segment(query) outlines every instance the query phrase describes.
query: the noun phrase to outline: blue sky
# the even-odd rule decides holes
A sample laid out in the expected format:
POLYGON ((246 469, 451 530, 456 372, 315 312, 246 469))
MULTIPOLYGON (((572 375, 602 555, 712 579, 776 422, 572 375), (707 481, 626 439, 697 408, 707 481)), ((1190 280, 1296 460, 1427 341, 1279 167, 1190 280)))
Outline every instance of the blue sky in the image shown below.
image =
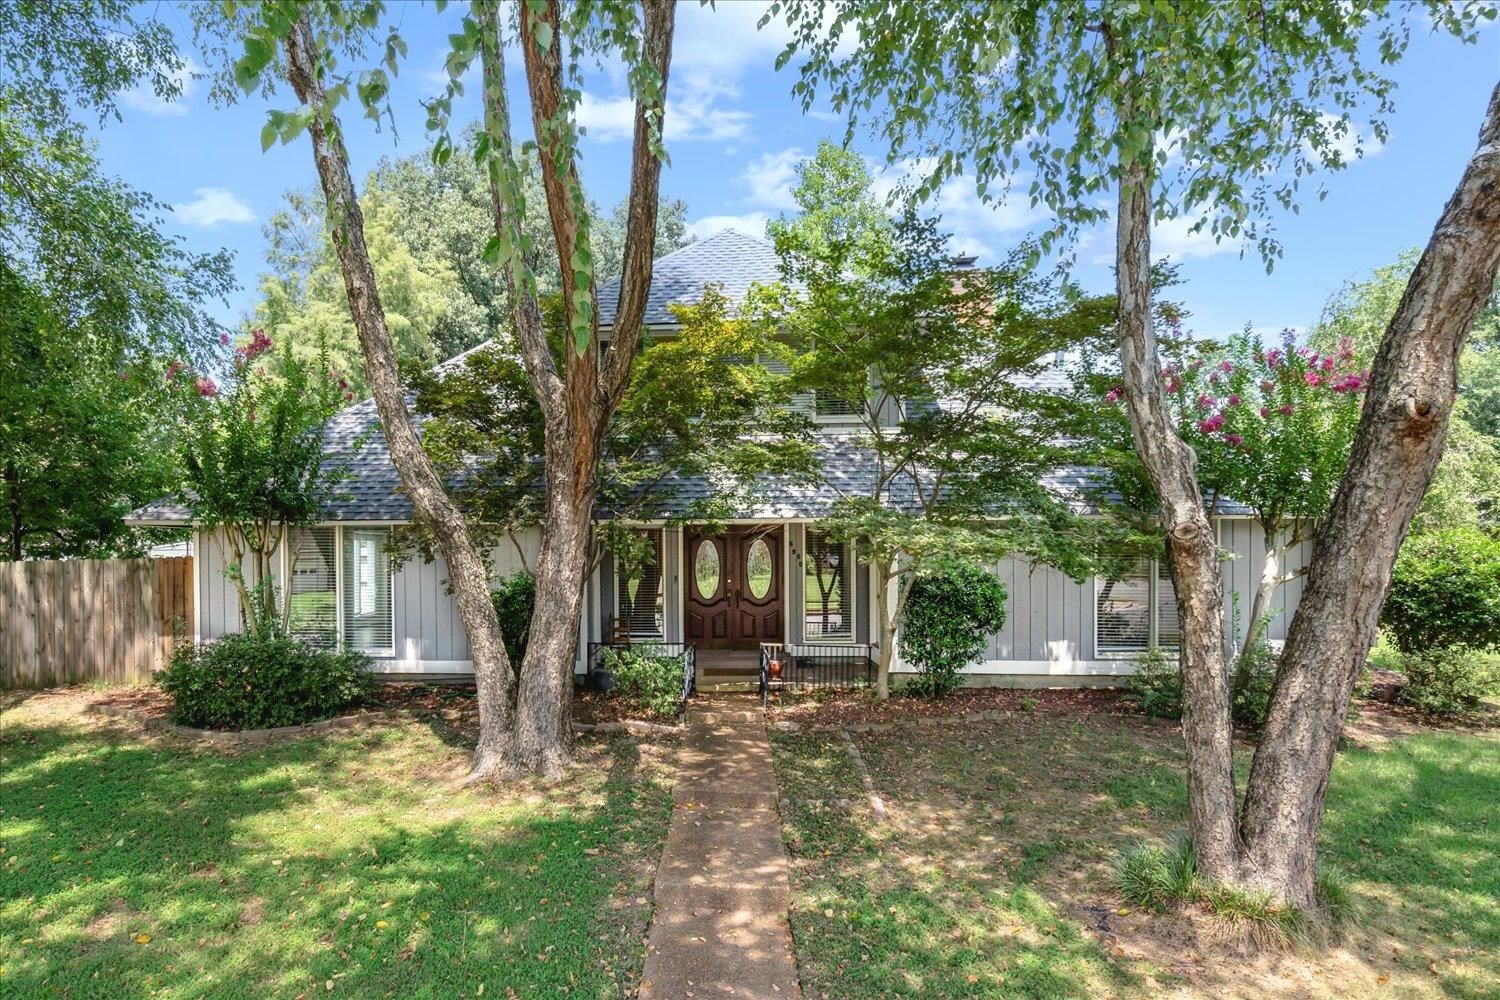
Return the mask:
MULTIPOLYGON (((1491 27, 1474 46, 1419 32, 1395 76, 1400 85, 1387 143, 1348 169, 1326 176, 1327 200, 1306 199, 1300 214, 1275 217, 1285 254, 1269 276, 1258 257, 1171 225, 1157 234, 1155 253, 1180 260, 1186 284, 1173 291, 1195 315, 1191 325, 1199 334, 1220 335, 1249 324, 1267 330, 1311 325, 1328 296, 1343 282, 1393 260, 1402 248, 1423 244, 1473 149, 1487 99, 1500 74, 1500 29, 1491 27)), ((686 200, 694 233, 706 236, 727 226, 760 236, 766 219, 788 208, 793 165, 825 138, 842 139, 843 123, 822 111, 805 116, 790 95, 793 73, 772 69, 786 36, 774 28, 757 31, 761 0, 720 0, 717 11, 686 3, 679 12, 666 135, 672 163, 663 175, 663 193, 686 200)), ((189 80, 184 98, 169 106, 142 92, 124 95, 121 120, 97 131, 104 168, 174 207, 167 226, 195 249, 233 249, 241 288, 221 310, 221 320, 231 325, 250 309, 265 247, 260 225, 279 208, 285 190, 312 187, 315 178, 307 139, 262 154, 258 138, 268 107, 289 108, 294 100, 285 88, 268 102, 255 98, 225 109, 209 103, 206 82, 189 80)), ((426 144, 420 100, 439 91, 446 35, 458 18, 457 4, 440 16, 428 5, 391 3, 390 17, 409 43, 409 54, 392 94, 397 126, 377 132, 369 121, 345 121, 358 180, 382 155, 418 153, 426 144)), ((581 162, 591 195, 608 207, 625 195, 629 110, 618 74, 600 70, 588 76, 579 117, 588 130, 581 162)), ((991 209, 979 204, 970 185, 959 180, 943 191, 938 205, 959 246, 993 262, 1043 220, 1023 204, 991 209)), ((1089 288, 1107 291, 1112 279, 1102 260, 1111 237, 1104 229, 1087 237, 1075 275, 1089 288)), ((190 52, 192 35, 186 12, 164 4, 147 10, 174 27, 190 52)), ((512 52, 512 101, 524 95, 512 52)), ((465 122, 476 114, 472 98, 454 117, 465 122)), ((868 144, 860 150, 881 159, 884 150, 868 144)))

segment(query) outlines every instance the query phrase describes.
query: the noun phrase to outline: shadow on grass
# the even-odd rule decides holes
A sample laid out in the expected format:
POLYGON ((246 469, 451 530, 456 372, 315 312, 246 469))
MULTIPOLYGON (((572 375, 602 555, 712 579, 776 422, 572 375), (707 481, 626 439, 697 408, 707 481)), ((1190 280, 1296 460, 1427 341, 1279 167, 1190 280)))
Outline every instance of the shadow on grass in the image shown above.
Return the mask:
POLYGON ((397 726, 290 742, 225 756, 167 740, 142 741, 106 731, 8 723, 0 736, 0 886, 0 961, 7 995, 256 997, 336 992, 356 995, 453 996, 484 984, 497 995, 617 996, 638 972, 644 916, 626 903, 644 889, 670 813, 669 773, 627 739, 584 748, 579 771, 561 786, 493 791, 457 789, 445 772, 461 767, 424 726, 397 726))

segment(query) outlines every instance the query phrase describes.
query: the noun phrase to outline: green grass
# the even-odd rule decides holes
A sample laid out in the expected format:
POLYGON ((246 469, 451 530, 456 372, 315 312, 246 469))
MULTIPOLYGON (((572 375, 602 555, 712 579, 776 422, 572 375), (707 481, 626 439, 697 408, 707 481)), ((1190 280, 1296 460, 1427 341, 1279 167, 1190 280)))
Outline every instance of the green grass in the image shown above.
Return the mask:
POLYGON ((465 741, 416 722, 294 741, 234 754, 77 723, 21 705, 0 716, 0 992, 18 997, 474 996, 483 984, 486 995, 615 997, 638 978, 647 908, 642 904, 670 813, 670 749, 623 740, 582 746, 578 772, 555 789, 461 790, 465 741))
MULTIPOLYGON (((1260 964, 1227 934, 1220 940, 1189 913, 1153 913, 1126 902, 1115 888, 1112 865, 1124 849, 1147 838, 1162 842, 1187 825, 1187 801, 1175 727, 1141 720, 1037 714, 994 722, 870 733, 855 737, 891 813, 884 827, 873 822, 858 779, 839 741, 814 732, 774 735, 785 835, 793 863, 792 927, 808 996, 1044 997, 1256 994, 1292 990, 1298 995, 1496 996, 1500 982, 1500 741, 1495 735, 1431 732, 1340 755, 1331 783, 1321 859, 1331 872, 1323 891, 1342 914, 1354 914, 1335 939, 1298 937, 1292 950, 1260 964)), ((1252 899, 1216 898, 1204 904, 1221 926, 1261 917, 1252 899)))

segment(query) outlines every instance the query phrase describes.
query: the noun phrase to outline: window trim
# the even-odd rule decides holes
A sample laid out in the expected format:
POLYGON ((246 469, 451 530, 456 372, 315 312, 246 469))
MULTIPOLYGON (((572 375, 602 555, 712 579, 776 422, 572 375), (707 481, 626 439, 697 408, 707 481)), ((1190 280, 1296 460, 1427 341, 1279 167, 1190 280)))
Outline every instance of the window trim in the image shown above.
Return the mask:
POLYGON ((858 645, 857 611, 858 585, 855 579, 858 567, 851 541, 842 542, 843 558, 846 572, 843 582, 848 589, 848 613, 847 617, 849 632, 847 637, 822 634, 813 635, 808 632, 808 620, 807 561, 809 554, 809 535, 814 532, 826 535, 826 530, 817 528, 811 523, 804 523, 799 561, 802 574, 802 606, 800 610, 802 645, 858 645))
POLYGON ((1131 650, 1101 649, 1099 638, 1099 601, 1101 585, 1107 581, 1103 575, 1095 575, 1092 598, 1093 636, 1093 657, 1098 660, 1128 660, 1135 659, 1153 648, 1161 648, 1167 651, 1174 651, 1180 648, 1180 639, 1177 645, 1159 646, 1160 616, 1159 590, 1162 577, 1162 561, 1154 557, 1145 557, 1148 591, 1147 645, 1143 648, 1131 650))

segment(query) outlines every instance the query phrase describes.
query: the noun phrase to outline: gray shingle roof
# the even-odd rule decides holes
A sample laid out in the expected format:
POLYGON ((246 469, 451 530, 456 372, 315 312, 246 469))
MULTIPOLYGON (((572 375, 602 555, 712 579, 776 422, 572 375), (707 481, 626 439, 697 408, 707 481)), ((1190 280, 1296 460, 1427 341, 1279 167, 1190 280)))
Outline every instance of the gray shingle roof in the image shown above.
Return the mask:
MULTIPOLYGON (((741 302, 753 283, 770 284, 782 278, 776 251, 768 242, 728 229, 660 257, 654 262, 652 283, 643 321, 647 326, 676 325, 678 320, 669 310, 669 306, 694 304, 700 301, 706 284, 720 285, 732 302, 741 302)), ((616 277, 602 283, 598 292, 600 326, 613 326, 620 289, 620 279, 616 277)))

